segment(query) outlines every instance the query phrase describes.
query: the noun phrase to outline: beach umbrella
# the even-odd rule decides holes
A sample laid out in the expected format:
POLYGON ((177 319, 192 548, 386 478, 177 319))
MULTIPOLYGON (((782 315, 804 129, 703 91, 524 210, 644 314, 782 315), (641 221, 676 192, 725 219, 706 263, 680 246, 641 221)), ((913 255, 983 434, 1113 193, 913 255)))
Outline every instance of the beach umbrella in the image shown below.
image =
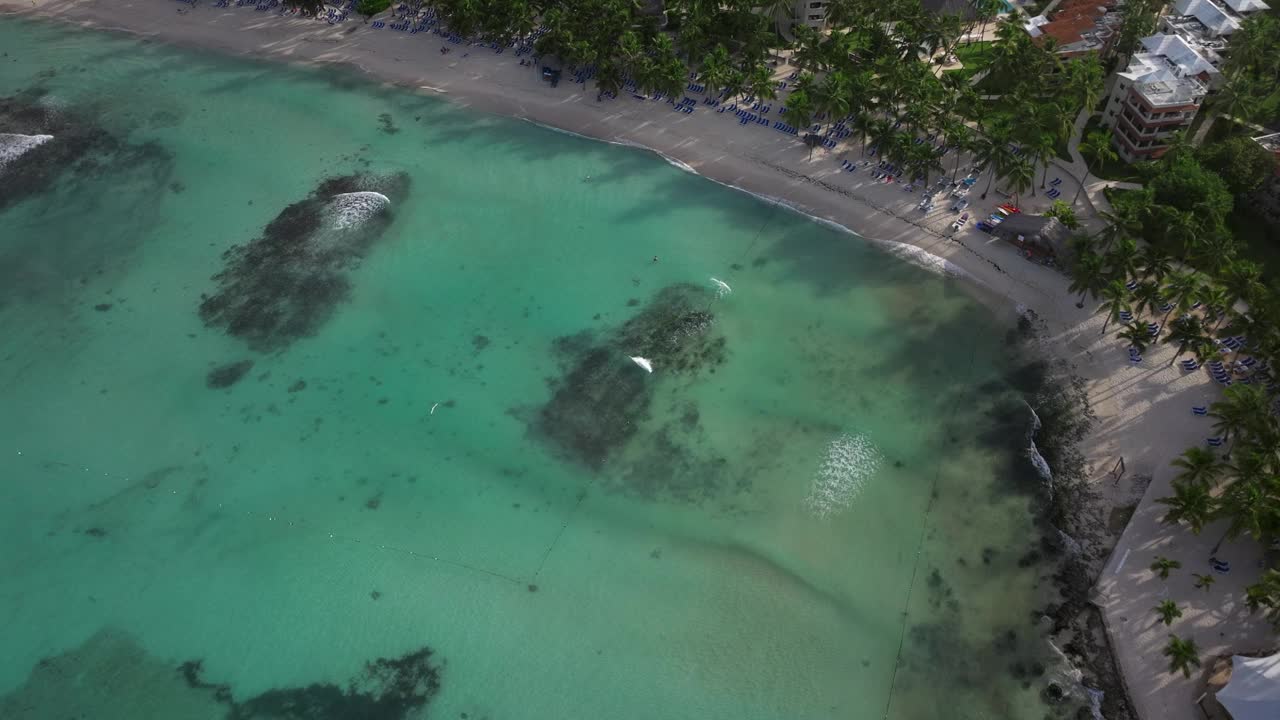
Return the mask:
POLYGON ((1228 684, 1216 693, 1216 699, 1230 714, 1233 720, 1273 720, 1280 717, 1280 652, 1267 657, 1253 658, 1236 655, 1232 657, 1232 671, 1228 684))

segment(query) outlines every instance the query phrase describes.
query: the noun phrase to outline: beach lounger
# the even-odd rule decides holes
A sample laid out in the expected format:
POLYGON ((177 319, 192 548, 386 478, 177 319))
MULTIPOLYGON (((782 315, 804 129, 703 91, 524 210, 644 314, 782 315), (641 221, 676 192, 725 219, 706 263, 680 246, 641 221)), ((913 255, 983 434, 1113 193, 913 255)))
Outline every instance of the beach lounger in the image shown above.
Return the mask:
POLYGON ((1222 446, 1224 441, 1222 437, 1211 437, 1206 440, 1207 444, 1212 447, 1217 447, 1222 446))
POLYGON ((1194 360, 1185 360, 1180 363, 1182 368, 1187 371, 1193 371, 1199 368, 1198 363, 1194 360))
POLYGON ((1193 415, 1200 416, 1206 416, 1208 412, 1207 407, 1203 406, 1193 406, 1192 411, 1193 415))

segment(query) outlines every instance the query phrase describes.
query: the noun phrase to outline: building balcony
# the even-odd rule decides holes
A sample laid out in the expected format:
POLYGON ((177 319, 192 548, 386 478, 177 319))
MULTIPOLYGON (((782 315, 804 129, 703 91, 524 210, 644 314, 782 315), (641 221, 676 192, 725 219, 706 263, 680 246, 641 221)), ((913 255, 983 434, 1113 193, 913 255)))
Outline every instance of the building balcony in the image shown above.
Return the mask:
POLYGON ((1172 125, 1146 125, 1139 119, 1131 116, 1131 111, 1126 110, 1119 115, 1123 122, 1116 123, 1117 127, 1123 126, 1135 135, 1142 138, 1166 138, 1185 128, 1186 124, 1172 125))
POLYGON ((1161 138, 1144 138, 1133 134, 1119 123, 1113 131, 1113 137, 1119 140, 1124 149, 1131 155, 1150 156, 1163 152, 1169 145, 1161 138))
POLYGON ((1189 124, 1194 118, 1198 111, 1198 105, 1188 110, 1181 110, 1154 112, 1134 94, 1130 94, 1125 103, 1126 110, 1136 114, 1135 120, 1146 127, 1184 125, 1189 124))

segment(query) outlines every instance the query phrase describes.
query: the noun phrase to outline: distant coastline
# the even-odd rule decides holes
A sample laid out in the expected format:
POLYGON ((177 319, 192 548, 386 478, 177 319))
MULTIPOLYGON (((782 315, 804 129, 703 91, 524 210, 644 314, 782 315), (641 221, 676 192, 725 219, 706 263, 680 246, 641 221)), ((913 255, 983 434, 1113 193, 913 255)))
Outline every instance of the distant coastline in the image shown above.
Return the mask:
POLYGON ((596 103, 593 92, 568 83, 553 91, 511 58, 477 49, 470 58, 438 54, 432 41, 368 28, 352 21, 336 26, 301 19, 269 17, 234 8, 216 9, 202 3, 189 12, 176 14, 171 3, 148 2, 126 5, 93 0, 9 0, 0 0, 0 12, 14 17, 53 20, 244 57, 303 64, 348 66, 375 80, 438 97, 464 107, 515 118, 590 139, 650 150, 682 169, 855 234, 897 255, 908 246, 942 271, 968 280, 959 284, 997 311, 1037 318, 1035 338, 1025 340, 1038 354, 1060 359, 1071 371, 1054 375, 1056 382, 1068 382, 1074 374, 1098 421, 1094 430, 1077 438, 1084 506, 1062 505, 1054 511, 1092 516, 1101 527, 1096 537, 1082 539, 1090 562, 1075 563, 1059 580, 1073 588, 1072 609, 1087 614, 1075 634, 1092 647, 1088 654, 1103 658, 1101 673, 1161 663, 1117 647, 1118 657, 1108 665, 1108 636, 1088 594, 1120 534, 1106 519, 1135 508, 1146 485, 1122 486, 1108 474, 1117 457, 1125 457, 1133 476, 1153 474, 1202 431, 1180 413, 1141 420, 1141 414, 1178 394, 1179 405, 1203 404, 1213 391, 1201 377, 1184 376, 1156 359, 1144 369, 1124 363, 1115 340, 1099 332, 1103 320, 1076 306, 1064 274, 1023 260, 1012 247, 968 227, 950 240, 943 222, 909 220, 916 198, 895 186, 870 182, 866 175, 841 173, 836 158, 861 159, 855 147, 809 152, 792 137, 743 130, 705 105, 691 116, 673 114, 662 104, 635 101, 625 95, 609 103, 596 103))

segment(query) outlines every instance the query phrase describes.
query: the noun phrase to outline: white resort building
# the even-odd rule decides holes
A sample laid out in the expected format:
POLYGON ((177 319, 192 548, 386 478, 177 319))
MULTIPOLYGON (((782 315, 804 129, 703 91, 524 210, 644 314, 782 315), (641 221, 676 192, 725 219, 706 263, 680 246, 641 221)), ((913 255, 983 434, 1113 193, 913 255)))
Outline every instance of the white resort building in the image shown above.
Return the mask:
POLYGON ((1113 130, 1113 144, 1122 158, 1128 162, 1158 158, 1167 149, 1170 136, 1190 125, 1208 92, 1221 82, 1221 75, 1212 59, 1179 35, 1160 34, 1141 39, 1141 49, 1132 56, 1126 69, 1118 72, 1102 116, 1102 124, 1113 130))
POLYGON ((827 0, 795 0, 793 17, 794 25, 806 25, 816 30, 824 28, 826 21, 826 9, 828 4, 827 0))

